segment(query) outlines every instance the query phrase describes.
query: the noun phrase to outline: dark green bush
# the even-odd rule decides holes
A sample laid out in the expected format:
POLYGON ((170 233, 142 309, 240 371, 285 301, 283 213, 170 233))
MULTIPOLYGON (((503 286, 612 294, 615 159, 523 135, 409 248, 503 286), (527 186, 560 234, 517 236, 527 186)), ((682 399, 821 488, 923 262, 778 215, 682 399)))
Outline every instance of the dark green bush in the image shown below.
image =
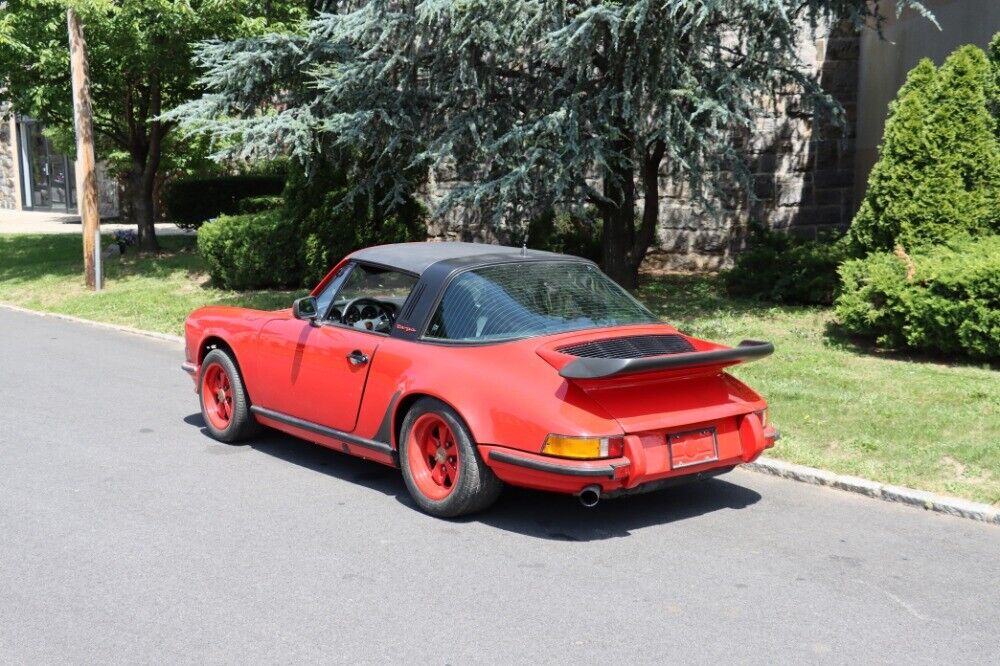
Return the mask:
POLYGON ((956 239, 945 245, 932 247, 907 255, 901 251, 897 253, 874 253, 865 258, 845 262, 840 271, 843 283, 842 290, 836 302, 836 315, 845 328, 852 333, 875 339, 879 345, 892 348, 907 347, 928 352, 965 355, 977 359, 1000 360, 1000 236, 988 236, 977 239, 956 239))
POLYGON ((286 201, 285 215, 297 222, 299 238, 298 256, 302 269, 302 281, 306 287, 316 283, 344 256, 363 247, 390 243, 426 240, 426 227, 423 207, 412 198, 388 207, 388 211, 380 212, 379 207, 367 201, 346 202, 344 198, 347 191, 345 173, 335 165, 327 161, 314 164, 308 173, 300 167, 292 165, 284 197, 286 201))
POLYGON ((833 303, 839 280, 837 272, 839 264, 850 256, 850 245, 846 237, 827 237, 816 240, 803 240, 784 233, 777 233, 762 227, 756 227, 752 231, 748 248, 737 257, 734 268, 721 273, 726 290, 730 295, 784 303, 829 305, 833 303))
POLYGON ((956 235, 993 233, 1000 230, 1000 143, 996 121, 991 112, 996 99, 996 82, 992 64, 982 50, 969 44, 953 52, 938 70, 925 58, 911 72, 891 107, 877 161, 870 175, 867 192, 850 230, 854 241, 862 251, 892 251, 899 243, 907 250, 943 242, 956 235))
POLYGON ((266 195, 280 195, 285 185, 285 176, 278 174, 270 175, 230 175, 183 179, 168 183, 164 188, 163 199, 167 217, 183 229, 196 229, 205 222, 224 214, 234 215, 240 212, 241 201, 266 195))
POLYGON ((303 268, 302 280, 306 286, 316 284, 343 257, 360 248, 376 245, 421 240, 426 240, 426 232, 421 222, 419 227, 402 222, 400 217, 392 216, 378 220, 370 218, 360 223, 355 222, 350 215, 335 210, 337 194, 332 194, 330 206, 312 211, 299 227, 301 236, 300 261, 303 268))
POLYGON ((579 256, 598 262, 602 259, 602 224, 600 218, 590 209, 580 212, 550 212, 535 218, 528 224, 527 237, 528 244, 531 248, 579 256))
POLYGON ((238 290, 278 287, 294 287, 302 283, 302 270, 299 261, 300 243, 296 224, 288 220, 280 209, 242 215, 224 215, 198 229, 197 243, 199 251, 205 260, 214 282, 221 287, 238 290))

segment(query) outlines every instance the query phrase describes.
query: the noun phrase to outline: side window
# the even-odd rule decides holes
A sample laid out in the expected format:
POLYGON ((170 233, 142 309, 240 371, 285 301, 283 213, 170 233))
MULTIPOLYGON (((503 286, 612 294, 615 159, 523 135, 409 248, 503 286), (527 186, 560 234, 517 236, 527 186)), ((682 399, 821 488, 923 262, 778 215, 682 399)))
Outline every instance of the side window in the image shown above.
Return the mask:
POLYGON ((317 311, 324 318, 328 317, 328 311, 334 297, 344 281, 351 267, 349 263, 339 270, 327 284, 317 297, 317 311))
POLYGON ((407 274, 396 271, 361 265, 357 265, 345 283, 342 291, 337 297, 336 301, 345 303, 360 298, 368 298, 400 304, 406 297, 418 279, 407 274))
POLYGON ((343 282, 341 290, 334 296, 328 319, 352 327, 382 333, 389 333, 397 314, 418 279, 413 275, 393 270, 357 264, 343 282))

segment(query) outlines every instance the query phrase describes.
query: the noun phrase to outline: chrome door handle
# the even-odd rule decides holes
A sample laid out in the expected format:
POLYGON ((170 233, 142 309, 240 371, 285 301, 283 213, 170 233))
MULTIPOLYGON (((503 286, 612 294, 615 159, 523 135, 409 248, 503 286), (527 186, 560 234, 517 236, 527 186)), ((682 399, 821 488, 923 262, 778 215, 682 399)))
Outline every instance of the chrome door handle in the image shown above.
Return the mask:
POLYGON ((352 365, 357 366, 361 366, 367 364, 369 361, 369 357, 365 354, 359 350, 355 350, 346 355, 346 357, 352 365))

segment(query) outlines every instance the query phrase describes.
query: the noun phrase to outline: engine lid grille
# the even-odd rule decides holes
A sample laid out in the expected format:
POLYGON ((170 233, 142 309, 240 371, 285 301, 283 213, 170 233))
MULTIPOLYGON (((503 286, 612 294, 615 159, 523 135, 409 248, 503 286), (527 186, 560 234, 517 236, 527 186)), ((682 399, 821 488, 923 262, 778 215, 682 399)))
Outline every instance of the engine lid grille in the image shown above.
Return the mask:
POLYGON ((603 339, 559 347, 557 351, 569 355, 586 358, 629 359, 692 352, 696 350, 687 339, 678 334, 660 334, 656 335, 640 335, 603 339))

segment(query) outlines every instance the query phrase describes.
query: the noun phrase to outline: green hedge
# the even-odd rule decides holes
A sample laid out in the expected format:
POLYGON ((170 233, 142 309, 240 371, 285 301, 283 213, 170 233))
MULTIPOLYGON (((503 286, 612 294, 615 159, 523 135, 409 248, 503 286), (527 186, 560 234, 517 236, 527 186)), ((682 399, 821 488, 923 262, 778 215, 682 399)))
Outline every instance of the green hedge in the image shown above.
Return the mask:
POLYGON ((849 241, 845 238, 828 237, 817 240, 802 240, 787 234, 774 232, 762 227, 756 227, 751 234, 748 248, 736 257, 735 267, 720 274, 729 295, 783 303, 831 305, 838 287, 838 266, 850 256, 849 241))
POLYGON ((836 315, 847 330, 876 340, 879 345, 894 348, 905 347, 928 352, 964 355, 977 359, 1000 360, 1000 236, 990 236, 978 239, 958 239, 948 244, 925 249, 913 254, 874 253, 865 258, 846 262, 839 271, 844 284, 836 303, 836 315))
POLYGON ((278 195, 283 191, 285 184, 285 175, 233 175, 183 179, 168 183, 164 189, 163 200, 168 218, 183 229, 196 229, 209 220, 224 215, 234 215, 241 212, 241 202, 247 199, 278 195))
POLYGON ((297 225, 285 218, 280 209, 257 213, 221 217, 200 227, 197 238, 198 248, 205 260, 214 282, 222 287, 237 290, 255 289, 270 287, 294 287, 301 283, 302 272, 299 255, 300 246, 297 225))

